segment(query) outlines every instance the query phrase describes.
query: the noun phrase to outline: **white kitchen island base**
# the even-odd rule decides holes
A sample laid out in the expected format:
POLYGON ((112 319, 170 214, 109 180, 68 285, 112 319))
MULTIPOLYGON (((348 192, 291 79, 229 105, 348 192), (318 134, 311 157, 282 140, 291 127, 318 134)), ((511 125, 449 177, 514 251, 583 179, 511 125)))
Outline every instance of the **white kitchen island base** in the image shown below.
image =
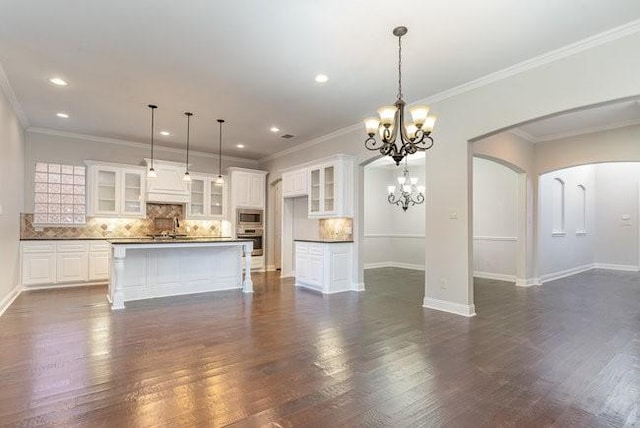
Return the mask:
POLYGON ((110 241, 112 248, 112 272, 108 295, 112 309, 123 309, 125 302, 129 301, 153 298, 242 288, 243 292, 249 293, 254 292, 250 269, 245 269, 244 280, 242 272, 242 263, 243 251, 250 261, 253 242, 241 240, 217 240, 213 241, 191 240, 177 241, 125 240, 119 241, 110 241))

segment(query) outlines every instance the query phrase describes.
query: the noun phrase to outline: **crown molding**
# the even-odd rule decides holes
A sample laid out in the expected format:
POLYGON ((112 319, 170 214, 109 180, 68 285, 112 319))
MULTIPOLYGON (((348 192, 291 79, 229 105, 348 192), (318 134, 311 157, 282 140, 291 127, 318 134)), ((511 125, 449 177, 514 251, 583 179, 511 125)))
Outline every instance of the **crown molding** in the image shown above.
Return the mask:
POLYGON ((532 135, 519 128, 515 127, 517 128, 512 128, 506 131, 514 135, 527 141, 532 143, 536 143, 540 141, 539 138, 532 135))
MULTIPOLYGON (((594 35, 579 41, 521 62, 514 65, 428 97, 410 104, 434 104, 513 76, 527 71, 571 56, 584 51, 640 32, 640 19, 594 35)), ((259 163, 269 161, 310 147, 333 138, 340 136, 361 128, 362 124, 354 124, 323 136, 259 159, 259 163)))
POLYGON ((29 127, 29 121, 21 105, 16 96, 14 91, 2 66, 0 63, 0 88, 7 98, 23 128, 25 129, 29 127))
POLYGON ((627 127, 629 126, 640 125, 640 119, 635 119, 631 120, 623 121, 588 128, 560 133, 548 135, 536 138, 535 143, 540 143, 553 141, 584 135, 627 127))
MULTIPOLYGON (((47 135, 86 140, 91 142, 112 144, 130 147, 147 149, 151 145, 144 143, 135 142, 124 140, 76 133, 48 128, 32 127, 28 127, 25 132, 47 135)), ((223 155, 222 159, 226 161, 230 161, 250 164, 254 166, 258 164, 258 160, 223 155)), ((153 149, 161 152, 174 153, 184 153, 185 149, 163 146, 155 144, 153 149)), ((190 155, 215 159, 220 157, 216 154, 190 150, 190 155)))

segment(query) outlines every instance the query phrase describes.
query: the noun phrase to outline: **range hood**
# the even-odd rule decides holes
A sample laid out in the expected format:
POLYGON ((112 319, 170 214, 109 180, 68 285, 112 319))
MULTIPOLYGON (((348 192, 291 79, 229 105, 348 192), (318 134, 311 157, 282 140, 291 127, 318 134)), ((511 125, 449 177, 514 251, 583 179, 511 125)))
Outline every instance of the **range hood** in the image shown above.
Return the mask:
MULTIPOLYGON (((185 169, 184 163, 159 160, 154 159, 153 166, 157 175, 155 178, 146 178, 146 201, 154 203, 175 204, 187 204, 190 200, 190 194, 189 183, 183 180, 185 169)), ((144 158, 148 169, 152 163, 150 159, 144 158)))

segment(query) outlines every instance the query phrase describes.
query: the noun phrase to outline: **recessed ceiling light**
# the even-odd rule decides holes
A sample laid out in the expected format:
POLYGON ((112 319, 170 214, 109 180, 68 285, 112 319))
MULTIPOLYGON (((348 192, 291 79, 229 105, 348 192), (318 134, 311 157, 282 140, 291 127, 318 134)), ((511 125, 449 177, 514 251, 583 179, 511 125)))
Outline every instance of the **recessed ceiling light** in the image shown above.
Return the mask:
POLYGON ((64 118, 69 118, 69 115, 65 113, 60 112, 56 114, 57 117, 64 118))
POLYGON ((236 148, 242 149, 246 146, 243 144, 238 144, 237 143, 236 148))
POLYGON ((318 83, 326 83, 329 79, 327 75, 325 74, 318 74, 317 76, 316 74, 315 81, 318 83))
POLYGON ((49 79, 49 81, 53 84, 59 86, 67 86, 68 84, 68 82, 63 79, 59 77, 54 77, 49 79))
POLYGON ((274 126, 270 128, 270 131, 274 133, 278 132, 281 130, 277 127, 274 126))
POLYGON ((171 135, 169 131, 160 131, 160 134, 164 136, 169 136, 171 135))

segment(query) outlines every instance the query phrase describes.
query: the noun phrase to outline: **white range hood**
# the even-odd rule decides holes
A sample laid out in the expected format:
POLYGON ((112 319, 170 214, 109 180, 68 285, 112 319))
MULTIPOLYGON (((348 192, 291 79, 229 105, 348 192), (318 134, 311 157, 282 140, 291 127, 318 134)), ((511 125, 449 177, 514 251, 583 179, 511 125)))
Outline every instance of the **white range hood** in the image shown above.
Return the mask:
MULTIPOLYGON (((155 178, 146 178, 146 201, 154 203, 175 204, 187 204, 190 200, 190 194, 189 183, 183 180, 185 169, 184 163, 173 162, 154 159, 153 165, 157 175, 155 178)), ((148 170, 151 164, 151 159, 145 158, 148 170)))

